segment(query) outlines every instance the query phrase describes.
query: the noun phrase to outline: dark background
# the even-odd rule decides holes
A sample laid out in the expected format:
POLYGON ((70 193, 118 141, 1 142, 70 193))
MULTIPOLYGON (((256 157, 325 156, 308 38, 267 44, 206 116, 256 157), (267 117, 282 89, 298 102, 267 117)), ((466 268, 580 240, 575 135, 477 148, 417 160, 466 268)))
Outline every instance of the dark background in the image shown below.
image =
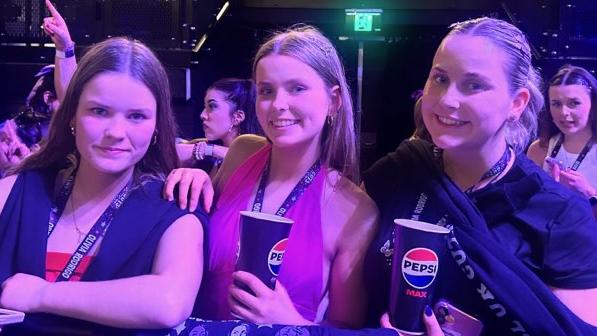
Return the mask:
MULTIPOLYGON (((349 82, 356 100, 358 43, 355 39, 341 40, 339 36, 346 36, 344 8, 383 8, 382 41, 364 41, 363 90, 361 124, 362 165, 366 167, 379 156, 394 149, 400 141, 409 136, 413 129, 412 110, 414 102, 412 94, 423 87, 435 49, 451 23, 481 16, 492 16, 512 22, 527 33, 532 45, 537 66, 541 68, 544 78, 549 78, 559 66, 568 63, 584 66, 593 71, 597 68, 597 0, 560 1, 554 0, 446 0, 388 0, 384 1, 300 0, 233 0, 219 21, 216 16, 226 1, 218 0, 54 0, 69 26, 73 40, 77 43, 77 56, 81 56, 86 46, 110 36, 129 35, 146 43, 154 49, 168 70, 174 95, 174 105, 182 137, 201 137, 200 113, 205 89, 212 82, 221 77, 250 77, 251 59, 259 44, 272 32, 296 23, 305 23, 317 26, 333 41, 343 58, 349 82), (192 51, 205 33, 208 38, 197 52, 192 51)), ((0 121, 21 107, 34 82, 33 75, 45 64, 53 63, 54 48, 43 45, 51 42, 39 28, 42 18, 48 15, 43 0, 0 0, 0 121)))

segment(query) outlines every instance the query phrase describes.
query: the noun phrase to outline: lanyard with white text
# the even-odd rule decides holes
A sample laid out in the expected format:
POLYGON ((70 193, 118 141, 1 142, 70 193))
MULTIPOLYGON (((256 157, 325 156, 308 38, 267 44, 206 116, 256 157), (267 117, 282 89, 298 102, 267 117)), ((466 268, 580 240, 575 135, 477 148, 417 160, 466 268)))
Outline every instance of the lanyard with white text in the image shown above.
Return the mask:
MULTIPOLYGON (((309 169, 293 189, 276 213, 279 216, 284 216, 291 206, 295 203, 315 178, 321 167, 319 158, 309 169)), ((252 211, 257 212, 261 212, 265 190, 269 173, 270 162, 268 161, 262 175, 258 189, 253 204, 252 211)))
MULTIPOLYGON (((102 214, 79 245, 76 250, 71 256, 65 267, 55 281, 68 281, 80 263, 96 243, 100 237, 102 237, 113 220, 115 212, 121 207, 128 195, 130 190, 130 182, 120 191, 112 201, 110 205, 102 214)), ((51 235, 66 205, 68 198, 72 192, 75 172, 67 180, 61 189, 56 199, 55 205, 51 208, 48 230, 48 237, 51 235)))
MULTIPOLYGON (((593 144, 593 142, 592 138, 588 140, 580 154, 577 157, 575 161, 571 167, 570 168, 571 170, 576 171, 590 150, 593 144)), ((555 158, 561 148, 561 147, 563 143, 563 136, 560 136, 551 153, 550 157, 555 158)))

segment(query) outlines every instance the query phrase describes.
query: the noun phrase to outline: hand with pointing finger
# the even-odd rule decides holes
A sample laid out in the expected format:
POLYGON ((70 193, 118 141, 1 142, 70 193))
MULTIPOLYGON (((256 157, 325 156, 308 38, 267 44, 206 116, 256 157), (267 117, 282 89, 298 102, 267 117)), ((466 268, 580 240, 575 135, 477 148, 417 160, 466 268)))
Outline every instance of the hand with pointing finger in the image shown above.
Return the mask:
POLYGON ((49 0, 45 0, 45 4, 51 16, 44 18, 42 27, 47 35, 49 35, 55 45, 57 50, 63 51, 70 47, 74 44, 71 38, 66 22, 54 6, 49 0))

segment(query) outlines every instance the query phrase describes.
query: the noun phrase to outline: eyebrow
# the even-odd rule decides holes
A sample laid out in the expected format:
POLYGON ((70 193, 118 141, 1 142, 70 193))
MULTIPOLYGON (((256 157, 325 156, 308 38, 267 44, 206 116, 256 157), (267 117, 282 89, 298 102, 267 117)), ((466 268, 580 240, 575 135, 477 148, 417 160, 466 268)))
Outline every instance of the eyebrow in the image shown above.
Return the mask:
MULTIPOLYGON (((491 79, 478 73, 472 72, 468 72, 464 74, 464 77, 471 78, 476 78, 489 82, 491 82, 491 79)), ((431 69, 442 73, 447 73, 447 71, 442 68, 438 66, 436 66, 431 69)))
MULTIPOLYGON (((110 109, 111 107, 107 105, 100 103, 94 100, 89 100, 85 103, 88 105, 94 105, 98 107, 106 109, 110 109)), ((142 108, 135 108, 127 109, 127 111, 134 112, 144 112, 146 113, 154 111, 152 110, 154 109, 141 107, 142 108)))

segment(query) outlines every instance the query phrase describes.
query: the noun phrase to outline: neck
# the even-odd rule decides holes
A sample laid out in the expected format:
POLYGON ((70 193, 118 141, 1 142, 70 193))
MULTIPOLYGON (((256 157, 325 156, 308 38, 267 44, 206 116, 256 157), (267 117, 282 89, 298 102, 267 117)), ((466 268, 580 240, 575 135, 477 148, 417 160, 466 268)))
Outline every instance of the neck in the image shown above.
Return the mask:
POLYGON ((227 133, 225 137, 221 139, 225 147, 230 147, 231 144, 234 140, 239 135, 236 130, 232 130, 232 131, 227 133))
POLYGON ((501 141, 497 143, 485 144, 482 148, 462 149, 454 149, 444 150, 443 156, 444 164, 444 170, 449 177, 463 190, 475 185, 479 182, 482 176, 500 160, 505 151, 507 146, 505 141, 501 141))
POLYGON ((590 127, 587 127, 581 131, 577 132, 573 134, 564 135, 564 140, 563 144, 568 152, 576 153, 581 151, 589 140, 593 137, 592 131, 591 131, 590 127))
POLYGON ((75 177, 75 181, 72 193, 76 192, 78 202, 84 203, 91 202, 99 203, 106 202, 111 202, 114 197, 123 189, 130 180, 133 174, 133 167, 121 173, 115 174, 102 173, 92 168, 82 159, 75 177))
POLYGON ((320 156, 319 141, 314 141, 306 146, 298 146, 280 148, 275 146, 272 147, 270 167, 270 181, 281 180, 293 180, 300 179, 319 157, 320 156))

